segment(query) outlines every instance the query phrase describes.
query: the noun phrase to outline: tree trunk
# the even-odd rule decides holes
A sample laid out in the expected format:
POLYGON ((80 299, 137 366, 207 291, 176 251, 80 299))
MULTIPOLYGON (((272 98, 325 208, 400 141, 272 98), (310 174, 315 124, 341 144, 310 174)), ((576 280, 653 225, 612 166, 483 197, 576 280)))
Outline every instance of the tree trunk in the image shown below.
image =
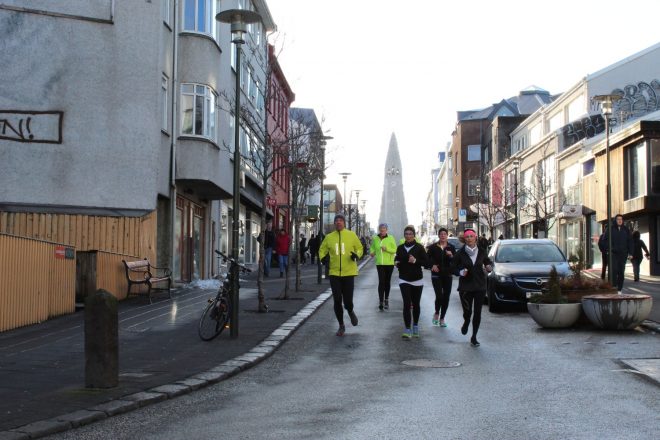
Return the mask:
POLYGON ((262 212, 261 213, 261 235, 262 239, 260 245, 258 265, 257 287, 258 291, 258 313, 265 313, 268 311, 268 307, 265 301, 264 287, 263 283, 264 281, 265 249, 266 220, 267 192, 267 186, 264 185, 262 212))

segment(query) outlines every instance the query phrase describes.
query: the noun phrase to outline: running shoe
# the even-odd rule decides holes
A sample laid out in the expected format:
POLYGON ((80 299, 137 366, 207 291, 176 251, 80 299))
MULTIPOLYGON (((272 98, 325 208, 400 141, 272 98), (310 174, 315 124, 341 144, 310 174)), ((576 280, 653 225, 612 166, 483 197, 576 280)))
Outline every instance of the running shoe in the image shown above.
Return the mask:
POLYGON ((470 342, 473 347, 479 347, 480 345, 480 344, 477 340, 475 336, 472 336, 470 342))
POLYGON ((412 334, 411 329, 407 328, 403 331, 402 338, 406 339, 410 339, 412 338, 412 334))
POLYGON ((441 319, 440 322, 440 327, 445 327, 446 329, 447 325, 444 319, 441 319))
POLYGON ((345 332, 345 327, 344 325, 340 325, 338 331, 336 332, 336 336, 344 336, 345 332))
POLYGON ((379 305, 379 310, 382 311, 384 310, 384 307, 383 302, 380 302, 379 305))
POLYGON ((436 312, 436 315, 435 313, 432 320, 432 324, 433 326, 437 326, 439 325, 439 321, 438 320, 439 316, 436 312))
POLYGON ((412 334, 413 337, 419 338, 420 336, 419 328, 418 325, 413 325, 412 334))
POLYGON ((353 326, 357 326, 358 324, 358 319, 354 312, 350 310, 349 315, 351 323, 353 326))
POLYGON ((389 309, 389 301, 390 300, 386 299, 384 301, 384 309, 387 310, 389 309))

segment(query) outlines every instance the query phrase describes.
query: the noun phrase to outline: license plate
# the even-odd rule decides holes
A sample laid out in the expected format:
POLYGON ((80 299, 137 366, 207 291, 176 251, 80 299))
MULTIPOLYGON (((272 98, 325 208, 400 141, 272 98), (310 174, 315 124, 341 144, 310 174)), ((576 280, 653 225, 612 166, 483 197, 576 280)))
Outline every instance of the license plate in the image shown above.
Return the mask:
POLYGON ((539 291, 527 291, 526 294, 526 298, 528 299, 535 295, 539 295, 543 292, 539 291))

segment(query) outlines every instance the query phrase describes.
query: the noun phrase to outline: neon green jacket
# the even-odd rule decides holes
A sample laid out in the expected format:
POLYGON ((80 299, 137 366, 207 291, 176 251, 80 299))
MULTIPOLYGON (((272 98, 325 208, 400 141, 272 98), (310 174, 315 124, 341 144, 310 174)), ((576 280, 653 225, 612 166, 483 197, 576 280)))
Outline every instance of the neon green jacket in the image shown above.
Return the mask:
POLYGON ((334 231, 328 234, 324 239, 319 248, 319 258, 323 259, 326 255, 330 255, 329 272, 329 276, 356 276, 358 272, 357 262, 351 259, 351 252, 355 252, 360 258, 363 254, 363 246, 356 234, 352 230, 345 229, 340 232, 334 231))
POLYGON ((392 235, 388 234, 385 238, 381 239, 379 235, 373 237, 370 249, 370 253, 375 253, 376 265, 387 265, 394 266, 394 259, 397 248, 396 240, 392 235), (381 249, 383 246, 387 249, 384 251, 381 249))

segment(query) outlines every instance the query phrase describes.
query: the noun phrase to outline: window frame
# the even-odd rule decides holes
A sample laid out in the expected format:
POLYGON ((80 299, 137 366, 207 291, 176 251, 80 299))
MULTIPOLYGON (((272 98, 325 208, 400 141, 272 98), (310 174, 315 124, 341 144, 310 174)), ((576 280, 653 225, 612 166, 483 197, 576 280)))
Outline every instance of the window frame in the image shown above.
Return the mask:
POLYGON ((217 136, 217 117, 218 113, 216 110, 218 95, 213 88, 205 84, 193 83, 182 83, 180 91, 181 99, 180 110, 181 114, 180 135, 185 136, 190 136, 208 139, 215 143, 217 136), (185 116, 184 99, 187 96, 192 96, 192 103, 191 112, 192 116, 191 125, 191 132, 184 132, 184 120, 185 116), (201 107, 203 118, 199 125, 197 121, 198 98, 202 99, 201 107), (192 92, 185 92, 184 88, 192 85, 192 92), (204 87, 204 93, 198 93, 198 87, 204 87), (197 126, 200 126, 202 133, 197 133, 197 126))
POLYGON ((169 132, 169 102, 168 98, 169 92, 169 77, 164 73, 162 73, 161 78, 161 111, 162 115, 161 126, 161 130, 167 133, 169 132))

